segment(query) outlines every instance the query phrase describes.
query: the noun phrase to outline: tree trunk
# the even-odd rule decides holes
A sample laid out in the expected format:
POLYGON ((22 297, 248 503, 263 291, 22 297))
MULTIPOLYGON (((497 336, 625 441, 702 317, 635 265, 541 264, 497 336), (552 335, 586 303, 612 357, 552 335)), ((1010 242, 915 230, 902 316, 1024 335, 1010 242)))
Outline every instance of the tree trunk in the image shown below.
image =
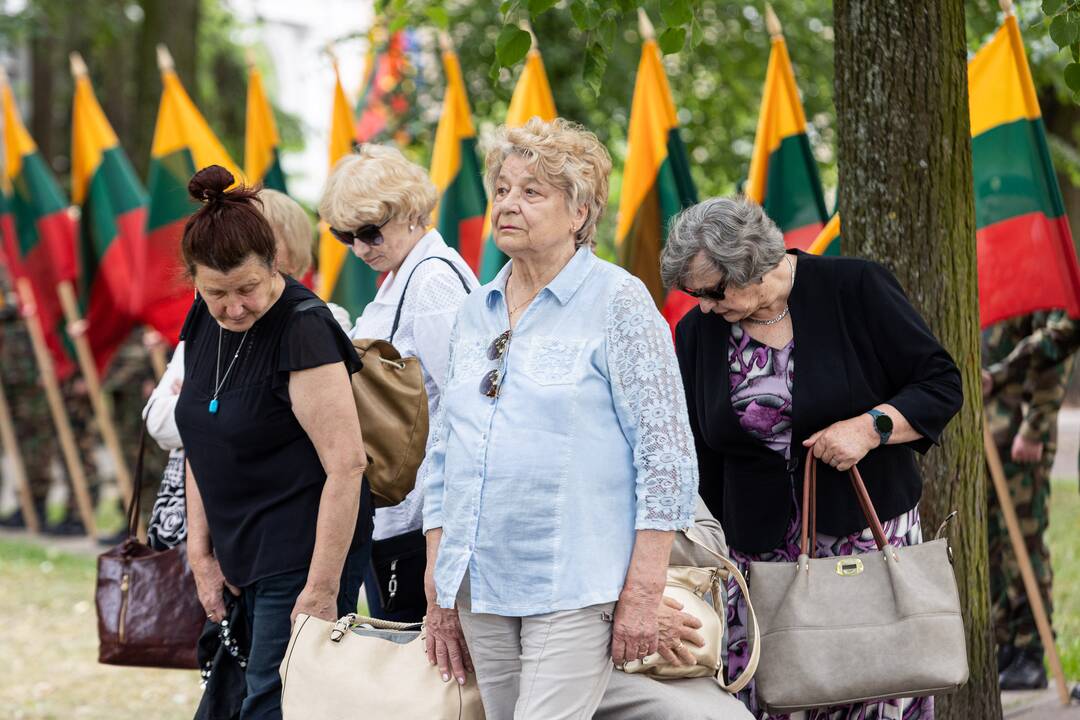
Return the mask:
POLYGON ((966 403, 947 429, 940 448, 933 449, 922 462, 925 487, 921 504, 924 536, 932 537, 940 521, 954 508, 960 513, 948 532, 956 557, 955 568, 965 619, 971 677, 958 694, 937 698, 937 720, 977 718, 991 720, 1002 718, 990 619, 986 522, 987 490, 983 470, 975 230, 967 84, 964 6, 962 0, 835 0, 835 90, 839 144, 839 204, 843 225, 843 254, 879 260, 894 272, 918 309, 962 369, 966 403))

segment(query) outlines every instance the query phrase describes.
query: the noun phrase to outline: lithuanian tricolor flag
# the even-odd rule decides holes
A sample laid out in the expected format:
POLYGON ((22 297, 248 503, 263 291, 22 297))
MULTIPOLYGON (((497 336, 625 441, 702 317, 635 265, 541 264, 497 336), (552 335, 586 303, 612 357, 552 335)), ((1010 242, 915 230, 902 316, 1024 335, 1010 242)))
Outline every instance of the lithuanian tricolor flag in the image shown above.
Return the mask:
POLYGON ((199 206, 188 198, 187 185, 196 170, 215 164, 225 167, 241 182, 244 177, 188 95, 175 71, 171 57, 164 46, 158 46, 158 59, 162 77, 163 89, 152 146, 148 185, 150 197, 146 242, 137 261, 144 288, 140 304, 142 319, 175 344, 193 297, 193 288, 185 279, 181 261, 180 242, 185 220, 199 206))
POLYGON ((64 330, 65 323, 56 288, 61 281, 75 281, 77 273, 75 249, 75 225, 68 211, 68 204, 51 171, 22 122, 6 75, 0 75, 0 94, 2 98, 4 171, 3 184, 10 221, 0 222, 0 227, 5 233, 4 244, 10 265, 9 269, 15 277, 28 279, 33 287, 38 313, 59 376, 65 379, 75 368, 66 349, 64 330))
MULTIPOLYGON (((350 249, 331 234, 326 223, 321 223, 319 249, 319 295, 325 300, 333 302, 345 308, 353 319, 357 317, 377 292, 377 274, 364 263, 353 255, 350 249)), ((335 80, 329 149, 329 167, 331 171, 340 159, 351 152, 353 148, 352 115, 343 89, 335 61, 334 68, 335 80)))
POLYGON ((767 5, 767 16, 772 43, 746 191, 748 197, 762 205, 767 215, 776 222, 784 234, 786 246, 806 250, 830 218, 826 209, 817 167, 806 133, 806 121, 787 48, 779 23, 771 9, 767 5))
POLYGON ((75 89, 72 117, 71 187, 73 203, 81 207, 79 246, 81 265, 81 280, 78 286, 81 311, 88 324, 87 337, 99 371, 103 371, 112 356, 133 329, 138 310, 134 304, 132 288, 141 279, 134 265, 140 244, 144 242, 148 197, 97 100, 84 63, 76 52, 71 58, 75 89))
MULTIPOLYGON (((507 126, 512 128, 524 126, 534 116, 546 121, 554 120, 557 114, 553 97, 539 49, 534 45, 527 55, 524 69, 514 90, 505 120, 507 126)), ((484 235, 485 240, 482 252, 480 275, 481 282, 487 282, 496 276, 509 258, 496 247, 491 234, 491 206, 489 202, 484 218, 484 235)))
POLYGON ((1080 317, 1080 272, 1060 190, 1050 157, 1042 118, 1016 18, 1010 14, 1000 29, 969 63, 969 89, 979 276, 980 321, 983 327, 1040 309, 1063 308, 1073 317, 1080 317))
POLYGON ((666 293, 659 275, 659 259, 671 218, 681 210, 697 202, 696 191, 690 174, 688 157, 679 133, 676 111, 652 26, 643 10, 639 10, 641 34, 645 39, 639 64, 630 114, 627 157, 623 176, 616 230, 616 244, 622 265, 643 281, 673 327, 694 303, 693 299, 676 290, 666 293))
POLYGON ((436 132, 431 165, 431 178, 440 194, 440 202, 433 214, 437 228, 447 243, 458 251, 475 272, 479 271, 481 245, 486 199, 476 148, 477 140, 458 58, 444 34, 443 62, 447 85, 442 111, 436 132))
POLYGON ((807 252, 812 254, 830 256, 840 256, 840 234, 841 230, 839 213, 836 212, 807 249, 807 252))
POLYGON ((260 72, 252 62, 249 69, 246 112, 245 151, 245 172, 248 182, 287 193, 285 177, 280 164, 279 151, 280 140, 271 106, 266 96, 260 72))

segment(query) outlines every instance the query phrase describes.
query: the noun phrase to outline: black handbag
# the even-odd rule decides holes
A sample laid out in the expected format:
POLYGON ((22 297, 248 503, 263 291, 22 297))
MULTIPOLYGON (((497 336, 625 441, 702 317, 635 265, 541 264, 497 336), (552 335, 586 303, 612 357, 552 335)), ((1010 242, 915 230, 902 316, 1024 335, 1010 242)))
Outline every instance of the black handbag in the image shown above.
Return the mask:
POLYGON ((392 613, 400 619, 404 616, 409 617, 403 622, 419 622, 426 612, 426 599, 424 591, 424 575, 426 563, 426 540, 421 530, 417 530, 382 540, 374 541, 372 547, 372 569, 377 581, 377 586, 384 615, 392 613))

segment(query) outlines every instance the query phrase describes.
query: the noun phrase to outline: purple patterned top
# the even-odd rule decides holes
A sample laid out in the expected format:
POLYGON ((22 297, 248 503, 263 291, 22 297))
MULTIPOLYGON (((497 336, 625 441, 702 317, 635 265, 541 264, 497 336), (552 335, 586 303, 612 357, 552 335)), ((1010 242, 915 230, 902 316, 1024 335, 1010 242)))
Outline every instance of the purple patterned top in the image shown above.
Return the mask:
POLYGON ((732 324, 729 344, 729 375, 732 407, 746 432, 786 458, 790 459, 791 431, 791 404, 794 369, 794 338, 783 349, 775 349, 754 339, 737 324, 732 324))

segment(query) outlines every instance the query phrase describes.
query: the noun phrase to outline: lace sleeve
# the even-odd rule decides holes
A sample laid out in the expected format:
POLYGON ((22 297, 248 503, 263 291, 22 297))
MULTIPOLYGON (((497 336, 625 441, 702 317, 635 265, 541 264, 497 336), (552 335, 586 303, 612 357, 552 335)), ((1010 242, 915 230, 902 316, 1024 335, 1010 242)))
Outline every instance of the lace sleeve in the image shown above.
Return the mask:
POLYGON ((406 301, 409 305, 402 313, 410 320, 413 344, 426 372, 439 390, 445 387, 449 358, 449 337, 456 313, 467 296, 460 280, 444 264, 432 262, 424 265, 443 265, 442 272, 428 273, 408 291, 412 299, 406 301))
POLYGON ((624 432, 632 447, 636 473, 637 529, 670 530, 685 529, 692 524, 698 485, 698 470, 680 374, 669 330, 645 287, 638 278, 628 277, 619 284, 609 304, 606 330, 607 358, 615 406, 624 432))
MULTIPOLYGON (((444 470, 446 439, 445 416, 447 403, 440 403, 435 417, 431 419, 429 434, 425 457, 417 473, 417 485, 423 487, 423 531, 425 535, 429 530, 442 527, 443 521, 442 517, 444 486, 444 470)), ((453 378, 454 368, 454 351, 459 331, 458 327, 459 323, 455 322, 450 335, 447 383, 453 378)))

